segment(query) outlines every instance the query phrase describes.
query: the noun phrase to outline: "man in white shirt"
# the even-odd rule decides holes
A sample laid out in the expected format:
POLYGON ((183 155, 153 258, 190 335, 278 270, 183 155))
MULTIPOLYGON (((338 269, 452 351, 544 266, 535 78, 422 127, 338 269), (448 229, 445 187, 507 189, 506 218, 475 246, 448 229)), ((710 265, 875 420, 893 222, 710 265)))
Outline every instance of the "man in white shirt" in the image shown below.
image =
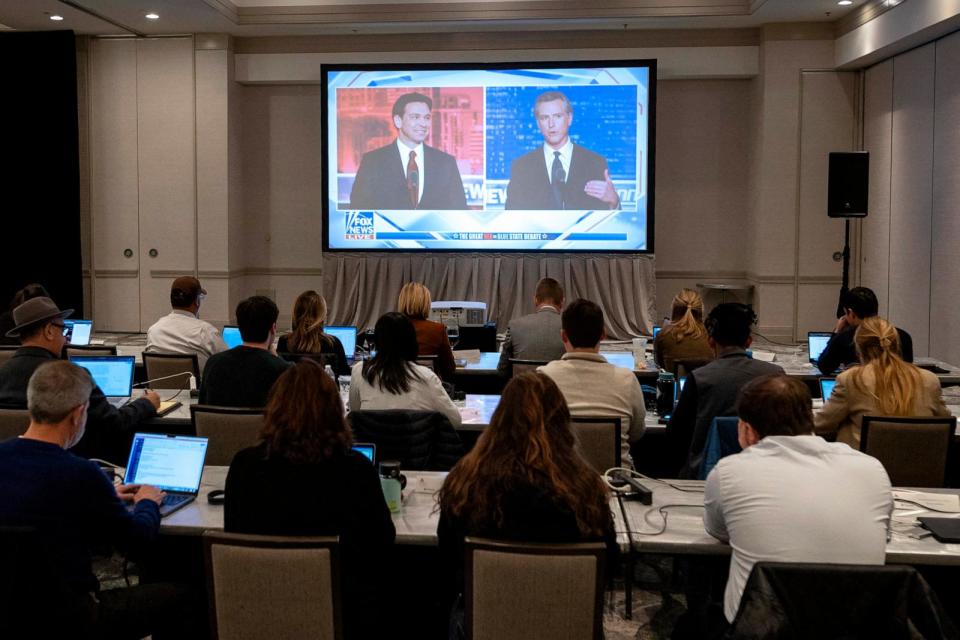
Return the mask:
POLYGON ((560 335, 561 329, 560 313, 564 299, 564 292, 558 281, 547 276, 539 281, 535 293, 534 301, 536 309, 535 313, 516 318, 509 323, 498 364, 498 372, 508 377, 512 375, 511 359, 549 361, 561 358, 565 351, 560 335))
POLYGON ((212 355, 226 350, 227 346, 220 333, 214 326, 198 317, 201 303, 206 294, 197 278, 190 276, 176 278, 172 285, 170 297, 173 309, 171 313, 161 318, 148 329, 146 351, 158 353, 179 354, 197 354, 201 373, 208 358, 212 355))
POLYGON ((724 616, 728 622, 734 621, 749 574, 757 561, 770 561, 882 565, 885 561, 885 549, 893 504, 889 477, 880 462, 841 443, 829 443, 814 434, 811 401, 807 387, 797 379, 781 375, 769 375, 755 379, 742 388, 738 401, 739 439, 743 452, 722 459, 706 480, 704 525, 709 534, 733 547, 724 600, 724 616))
POLYGON ((645 414, 643 394, 639 383, 633 372, 610 364, 599 353, 600 343, 605 336, 603 311, 594 302, 579 298, 565 309, 561 317, 561 336, 566 352, 561 358, 537 369, 552 378, 563 394, 573 416, 617 416, 621 418, 621 460, 624 467, 633 468, 629 445, 639 440, 643 434, 645 414))

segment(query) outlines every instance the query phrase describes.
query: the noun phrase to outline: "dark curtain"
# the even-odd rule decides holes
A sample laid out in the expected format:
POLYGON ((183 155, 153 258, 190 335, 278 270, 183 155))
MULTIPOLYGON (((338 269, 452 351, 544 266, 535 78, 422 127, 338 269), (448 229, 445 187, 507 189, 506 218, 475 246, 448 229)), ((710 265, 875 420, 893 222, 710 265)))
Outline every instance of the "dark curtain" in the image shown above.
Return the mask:
POLYGON ((0 33, 0 74, 3 84, 0 112, 3 133, 0 139, 0 208, 2 212, 3 248, 0 252, 0 311, 5 310, 15 292, 30 282, 39 282, 47 288, 60 307, 77 309, 75 317, 82 316, 83 299, 80 224, 77 79, 75 39, 71 31, 0 33))

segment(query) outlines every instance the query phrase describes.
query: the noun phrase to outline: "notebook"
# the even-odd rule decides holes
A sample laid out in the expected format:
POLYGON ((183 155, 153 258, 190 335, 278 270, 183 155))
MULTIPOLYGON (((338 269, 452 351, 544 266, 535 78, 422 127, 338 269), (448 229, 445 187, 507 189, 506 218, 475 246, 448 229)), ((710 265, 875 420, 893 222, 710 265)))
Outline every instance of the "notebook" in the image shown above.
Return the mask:
POLYGON ((324 328, 324 332, 339 339, 343 346, 346 357, 349 359, 353 358, 356 350, 357 330, 356 326, 328 326, 324 328))
POLYGON ((355 442, 352 447, 352 449, 364 455, 372 463, 376 464, 376 446, 372 443, 363 443, 355 442))
POLYGON ((134 377, 135 356, 70 356, 69 361, 88 370, 94 381, 113 406, 119 407, 128 402, 131 395, 134 377))
POLYGON ((223 327, 222 336, 228 348, 233 348, 241 345, 243 341, 238 327, 228 325, 223 327))
POLYGON ((199 490, 208 442, 205 437, 182 436, 159 434, 136 433, 131 448, 124 479, 124 484, 143 484, 155 486, 167 493, 160 507, 161 516, 167 516, 195 499, 199 490))
POLYGON ((836 384, 836 378, 820 377, 819 381, 821 393, 821 397, 825 403, 828 398, 829 398, 832 393, 833 389, 836 384))
POLYGON ((833 334, 829 332, 808 332, 808 346, 809 360, 811 363, 816 364, 820 356, 833 334))
POLYGON ((65 326, 63 335, 67 338, 68 343, 73 346, 85 346, 89 345, 92 331, 92 320, 70 319, 63 320, 65 326))

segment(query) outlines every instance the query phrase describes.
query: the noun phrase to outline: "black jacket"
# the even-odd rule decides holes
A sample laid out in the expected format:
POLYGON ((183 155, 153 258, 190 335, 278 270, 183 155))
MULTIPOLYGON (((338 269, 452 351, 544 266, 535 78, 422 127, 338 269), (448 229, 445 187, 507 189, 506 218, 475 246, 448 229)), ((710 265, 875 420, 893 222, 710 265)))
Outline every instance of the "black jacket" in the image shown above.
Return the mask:
POLYGON ((571 158, 569 173, 561 189, 563 202, 559 203, 555 200, 551 186, 542 144, 534 150, 516 159, 512 164, 505 205, 505 209, 534 210, 578 209, 589 210, 608 210, 612 207, 606 202, 588 195, 583 191, 587 182, 595 180, 604 180, 607 163, 603 157, 579 145, 575 145, 571 158))
POLYGON ((465 452, 462 442, 446 416, 437 412, 404 410, 376 411, 364 410, 349 413, 356 441, 376 443, 378 460, 399 460, 402 469, 447 471, 452 468, 465 452))
MULTIPOLYGON (((99 387, 95 385, 90 395, 85 434, 71 452, 86 457, 97 457, 121 464, 126 461, 133 434, 140 423, 156 415, 156 410, 147 398, 140 398, 118 409, 110 404, 99 387)), ((18 349, 12 358, 0 368, 0 405, 16 408, 25 408, 27 404, 27 386, 32 375, 41 364, 59 359, 44 348, 27 346, 18 349)))
MULTIPOLYGON (((400 210, 413 209, 408 190, 405 170, 407 159, 401 160, 398 146, 395 142, 364 154, 351 191, 350 209, 400 210)), ((416 209, 431 210, 467 210, 465 194, 456 159, 451 155, 424 144, 423 173, 423 192, 416 209)))

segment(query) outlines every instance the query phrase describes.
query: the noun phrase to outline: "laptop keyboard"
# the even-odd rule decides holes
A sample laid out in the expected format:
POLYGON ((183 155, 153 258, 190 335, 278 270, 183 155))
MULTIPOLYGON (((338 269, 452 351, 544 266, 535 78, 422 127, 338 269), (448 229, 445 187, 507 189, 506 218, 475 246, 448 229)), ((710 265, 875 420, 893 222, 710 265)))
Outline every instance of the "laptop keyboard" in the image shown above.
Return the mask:
POLYGON ((160 506, 163 507, 173 507, 178 505, 186 501, 192 497, 192 496, 181 494, 166 494, 160 506))

